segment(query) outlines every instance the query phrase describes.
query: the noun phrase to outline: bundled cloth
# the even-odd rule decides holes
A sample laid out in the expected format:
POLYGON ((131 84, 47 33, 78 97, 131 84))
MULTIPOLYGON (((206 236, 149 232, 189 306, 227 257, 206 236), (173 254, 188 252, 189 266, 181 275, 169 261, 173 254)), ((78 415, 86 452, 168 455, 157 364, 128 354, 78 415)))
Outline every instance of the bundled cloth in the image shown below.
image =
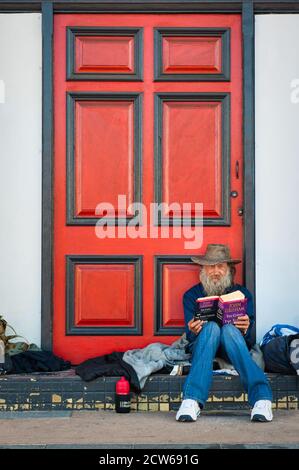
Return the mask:
POLYGON ((6 374, 19 374, 24 373, 47 372, 54 372, 66 370, 71 368, 71 363, 55 355, 51 351, 37 350, 29 350, 12 355, 5 353, 5 362, 2 366, 1 371, 1 375, 6 374))
POLYGON ((299 374, 299 328, 292 325, 284 324, 275 324, 264 336, 261 342, 261 347, 264 358, 266 371, 275 373, 290 374, 299 374))
POLYGON ((260 344, 261 347, 268 343, 274 338, 284 336, 296 335, 299 334, 299 328, 296 327, 292 325, 286 324, 276 324, 271 327, 271 328, 264 336, 260 344))
POLYGON ((185 347, 188 342, 185 333, 180 338, 170 345, 159 343, 152 343, 141 349, 134 349, 123 352, 115 352, 89 359, 78 365, 75 369, 76 374, 80 376, 84 381, 89 381, 101 376, 119 376, 124 375, 130 382, 136 392, 140 392, 143 388, 148 377, 153 373, 167 367, 171 369, 176 365, 186 366, 191 364, 189 360, 191 354, 185 352, 185 347))
POLYGON ((132 386, 135 392, 140 392, 141 390, 140 383, 137 375, 133 367, 123 360, 124 352, 112 352, 112 353, 88 359, 79 364, 75 369, 75 373, 81 377, 85 381, 90 381, 102 376, 125 376, 132 386))
POLYGON ((192 364, 190 362, 191 354, 184 351, 188 343, 185 332, 181 337, 170 345, 164 344, 159 342, 150 344, 146 347, 142 349, 137 349, 129 350, 124 353, 123 360, 132 366, 137 373, 141 388, 143 388, 149 375, 160 370, 164 367, 170 366, 172 368, 177 365, 183 366, 192 364))

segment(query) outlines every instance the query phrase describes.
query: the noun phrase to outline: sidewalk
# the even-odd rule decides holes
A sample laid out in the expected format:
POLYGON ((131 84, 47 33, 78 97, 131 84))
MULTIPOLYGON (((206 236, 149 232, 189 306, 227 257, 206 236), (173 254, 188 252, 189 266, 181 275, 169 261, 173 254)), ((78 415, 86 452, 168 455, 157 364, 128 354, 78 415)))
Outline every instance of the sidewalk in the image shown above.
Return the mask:
POLYGON ((282 410, 274 411, 274 420, 270 423, 250 423, 250 411, 211 412, 203 412, 196 423, 180 423, 175 421, 175 412, 158 412, 154 413, 132 412, 128 414, 117 414, 114 410, 101 411, 22 412, 6 413, 0 413, 0 447, 15 446, 53 447, 122 448, 142 447, 153 448, 175 448, 228 447, 278 447, 299 448, 299 410, 282 410))

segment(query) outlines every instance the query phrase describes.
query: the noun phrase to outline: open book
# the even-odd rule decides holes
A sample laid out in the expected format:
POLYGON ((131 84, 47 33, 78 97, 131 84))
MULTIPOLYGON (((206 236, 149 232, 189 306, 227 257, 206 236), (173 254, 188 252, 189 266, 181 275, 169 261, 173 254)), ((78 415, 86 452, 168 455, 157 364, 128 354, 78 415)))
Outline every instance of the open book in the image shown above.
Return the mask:
POLYGON ((219 296, 212 296, 199 298, 196 300, 196 304, 194 318, 206 321, 215 321, 221 326, 228 323, 232 323, 240 316, 246 315, 247 299, 240 290, 219 296))

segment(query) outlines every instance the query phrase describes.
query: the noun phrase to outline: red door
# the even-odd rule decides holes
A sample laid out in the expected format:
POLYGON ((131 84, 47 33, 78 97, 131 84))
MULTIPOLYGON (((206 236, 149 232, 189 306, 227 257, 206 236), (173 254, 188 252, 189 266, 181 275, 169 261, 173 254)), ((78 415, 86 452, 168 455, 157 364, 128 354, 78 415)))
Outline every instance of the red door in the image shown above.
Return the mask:
MULTIPOLYGON (((183 324, 182 293, 198 281, 198 267, 190 261, 190 256, 204 251, 207 243, 229 243, 233 257, 242 257, 242 218, 237 212, 242 206, 242 72, 241 21, 240 15, 186 14, 59 14, 54 17, 54 96, 55 118, 54 217, 54 352, 76 364, 86 358, 111 352, 143 347, 155 341, 171 343, 183 332, 183 324), (187 247, 183 224, 190 223, 192 229, 200 230, 201 218, 196 203, 203 203, 203 245, 187 247), (152 202, 169 204, 151 221, 150 206, 152 202), (142 220, 135 228, 138 213, 133 206, 134 202, 143 203, 142 220), (99 227, 98 219, 104 215, 108 227, 99 227), (164 238, 162 233, 169 221, 169 237, 164 238), (183 203, 191 204, 189 213, 183 211, 183 203), (158 231, 155 236, 150 236, 150 227, 158 231)), ((238 267, 237 278, 241 281, 241 271, 238 267)))

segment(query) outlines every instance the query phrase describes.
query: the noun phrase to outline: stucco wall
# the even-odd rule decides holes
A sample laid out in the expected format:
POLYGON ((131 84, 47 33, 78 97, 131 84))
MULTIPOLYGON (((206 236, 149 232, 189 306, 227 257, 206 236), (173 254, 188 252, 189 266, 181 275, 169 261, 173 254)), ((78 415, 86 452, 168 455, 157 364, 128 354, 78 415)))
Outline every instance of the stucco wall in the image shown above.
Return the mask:
POLYGON ((28 337, 31 341, 39 343, 40 338, 41 260, 41 127, 41 68, 42 64, 41 43, 41 14, 0 14, 0 80, 3 80, 5 91, 4 99, 0 100, 0 207, 1 220, 0 241, 0 314, 4 315, 15 328, 17 332, 28 337))
POLYGON ((276 322, 290 323, 299 325, 299 305, 297 297, 299 289, 299 279, 298 275, 299 257, 298 235, 299 231, 298 206, 299 192, 299 23, 299 15, 257 15, 255 23, 256 29, 255 77, 256 83, 255 105, 256 126, 256 275, 257 297, 257 332, 259 337, 276 322))

